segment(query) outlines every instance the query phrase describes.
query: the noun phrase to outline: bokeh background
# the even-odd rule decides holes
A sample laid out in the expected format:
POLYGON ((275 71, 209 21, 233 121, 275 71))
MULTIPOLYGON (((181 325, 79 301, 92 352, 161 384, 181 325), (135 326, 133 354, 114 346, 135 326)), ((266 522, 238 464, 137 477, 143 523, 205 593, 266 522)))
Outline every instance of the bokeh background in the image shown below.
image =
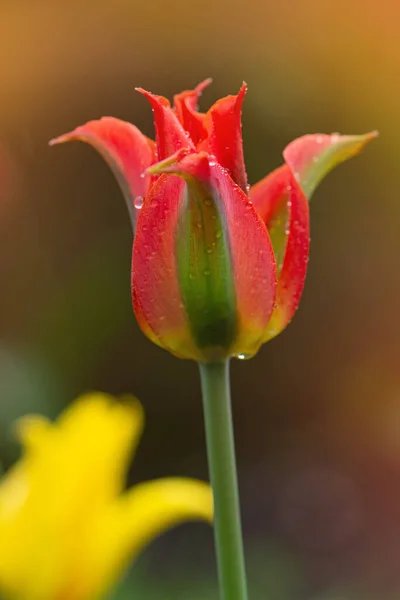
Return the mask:
MULTIPOLYGON (((130 290, 131 228, 122 196, 107 166, 89 146, 77 143, 49 149, 47 140, 90 119, 109 114, 134 122, 148 135, 153 135, 151 109, 132 88, 138 85, 169 97, 211 75, 215 81, 201 99, 204 110, 218 97, 237 91, 243 79, 250 85, 243 113, 245 154, 251 183, 281 163, 281 150, 293 138, 308 132, 360 133, 378 128, 382 134, 365 152, 330 175, 313 197, 311 261, 301 308, 290 327, 249 362, 232 362, 234 412, 245 538, 253 600, 392 599, 400 594, 400 318, 400 196, 399 190, 400 78, 399 5, 393 0, 242 0, 163 1, 125 0, 1 0, 0 11, 0 457, 4 470, 19 456, 10 423, 18 416, 35 410, 54 416, 80 392, 97 389, 113 393, 134 392, 146 406, 147 428, 128 482, 166 475, 208 477, 197 366, 177 360, 150 343, 139 330, 131 311, 130 290)), ((137 594, 142 600, 216 598, 216 578, 211 530, 192 523, 163 536, 146 551, 115 594, 116 599, 137 594)))

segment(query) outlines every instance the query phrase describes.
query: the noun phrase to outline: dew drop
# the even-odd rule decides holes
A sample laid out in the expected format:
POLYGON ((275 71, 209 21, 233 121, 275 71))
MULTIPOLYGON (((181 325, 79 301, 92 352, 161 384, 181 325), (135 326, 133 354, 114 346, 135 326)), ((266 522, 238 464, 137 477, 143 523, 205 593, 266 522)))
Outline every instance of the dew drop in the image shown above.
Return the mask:
POLYGON ((204 204, 207 206, 212 206, 212 200, 208 198, 207 197, 204 201, 204 204))
POLYGON ((237 355, 237 358, 240 360, 245 360, 249 358, 250 358, 250 354, 241 353, 237 355))
POLYGON ((317 134, 316 139, 317 144, 322 144, 324 140, 324 136, 322 135, 318 135, 317 134))
POLYGON ((213 252, 213 248, 212 246, 208 246, 206 249, 206 251, 209 255, 210 254, 213 252))
POLYGON ((340 135, 339 133, 335 132, 336 133, 332 133, 331 136, 330 143, 333 144, 337 143, 339 141, 340 135))
POLYGON ((204 269, 204 274, 205 276, 209 276, 211 274, 211 270, 207 269, 205 271, 204 269))
POLYGON ((210 167, 214 167, 216 164, 217 163, 213 160, 209 160, 209 165, 210 167))
POLYGON ((222 231, 220 230, 215 233, 215 237, 218 239, 221 238, 222 234, 222 231))
POLYGON ((134 207, 139 210, 143 207, 144 200, 142 196, 136 196, 134 200, 134 207))

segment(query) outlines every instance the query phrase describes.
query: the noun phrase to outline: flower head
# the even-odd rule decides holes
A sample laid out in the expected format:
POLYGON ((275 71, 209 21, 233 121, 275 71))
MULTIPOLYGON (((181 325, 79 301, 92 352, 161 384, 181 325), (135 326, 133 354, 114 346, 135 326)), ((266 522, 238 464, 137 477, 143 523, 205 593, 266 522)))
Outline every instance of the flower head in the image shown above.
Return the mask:
POLYGON ((23 456, 14 467, 0 482, 0 592, 7 598, 22 600, 87 600, 100 597, 113 584, 129 561, 148 543, 161 532, 183 521, 197 519, 212 520, 212 493, 208 485, 199 481, 175 478, 155 480, 137 485, 123 492, 127 466, 140 437, 143 421, 142 407, 134 398, 119 402, 104 394, 93 393, 79 399, 53 424, 41 417, 25 417, 18 424, 18 431, 24 446, 23 456))
POLYGON ((52 143, 78 139, 91 143, 107 160, 121 185, 136 229, 132 265, 132 288, 134 309, 141 328, 151 340, 180 357, 209 362, 233 356, 252 356, 264 342, 279 334, 291 320, 298 306, 305 280, 309 250, 309 201, 317 185, 334 166, 358 153, 377 133, 358 136, 322 135, 307 135, 293 141, 284 151, 284 164, 252 187, 248 185, 243 152, 241 122, 242 103, 247 89, 244 83, 238 94, 219 99, 206 113, 197 112, 198 99, 209 79, 193 89, 174 96, 173 108, 166 98, 138 89, 149 101, 153 109, 156 134, 155 145, 131 124, 109 117, 90 122, 56 139, 52 143))

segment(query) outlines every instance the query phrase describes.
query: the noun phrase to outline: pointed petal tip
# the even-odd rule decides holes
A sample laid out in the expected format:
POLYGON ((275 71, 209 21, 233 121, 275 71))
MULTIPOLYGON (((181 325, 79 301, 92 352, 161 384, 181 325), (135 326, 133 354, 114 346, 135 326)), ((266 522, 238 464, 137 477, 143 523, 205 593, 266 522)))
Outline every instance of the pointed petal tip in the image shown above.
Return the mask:
POLYGON ((145 97, 150 100, 151 99, 155 98, 154 94, 153 94, 150 92, 141 87, 134 87, 135 91, 139 93, 145 97))
POLYGON ((210 76, 209 78, 207 78, 198 84, 197 85, 194 89, 197 94, 201 95, 206 88, 213 82, 213 80, 210 76))
POLYGON ((360 135, 342 135, 336 132, 331 134, 309 134, 299 137, 288 144, 282 153, 285 161, 302 187, 309 200, 315 189, 321 180, 337 165, 359 154, 369 142, 377 137, 378 131, 373 131, 360 135))
POLYGON ((164 160, 158 162, 150 166, 145 172, 151 175, 157 175, 170 172, 173 170, 172 166, 179 162, 186 156, 191 152, 186 148, 182 148, 164 160))
POLYGON ((379 136, 379 132, 378 130, 374 130, 372 131, 367 133, 361 136, 363 139, 364 137, 364 142, 363 146, 375 139, 379 136))
POLYGON ((49 146, 54 146, 71 140, 71 136, 73 135, 73 132, 68 132, 70 133, 63 134, 54 138, 51 139, 48 143, 49 146))
POLYGON ((158 95, 148 91, 140 87, 135 87, 135 90, 147 98, 152 106, 153 107, 161 105, 165 107, 170 107, 170 103, 168 99, 163 96, 158 95))
POLYGON ((354 141, 354 142, 358 141, 363 147, 369 142, 377 138, 379 134, 379 130, 374 130, 364 134, 348 135, 343 135, 336 132, 331 134, 329 137, 331 138, 331 142, 335 142, 344 141, 342 142, 350 141, 354 141))
POLYGON ((85 130, 89 127, 96 124, 106 125, 116 120, 114 117, 104 116, 97 119, 91 120, 82 125, 79 126, 72 130, 61 135, 51 139, 48 143, 49 146, 53 146, 73 140, 81 140, 84 136, 85 130))
POLYGON ((238 96, 243 96, 247 93, 248 89, 248 86, 246 82, 244 81, 243 81, 239 91, 238 94, 238 96))

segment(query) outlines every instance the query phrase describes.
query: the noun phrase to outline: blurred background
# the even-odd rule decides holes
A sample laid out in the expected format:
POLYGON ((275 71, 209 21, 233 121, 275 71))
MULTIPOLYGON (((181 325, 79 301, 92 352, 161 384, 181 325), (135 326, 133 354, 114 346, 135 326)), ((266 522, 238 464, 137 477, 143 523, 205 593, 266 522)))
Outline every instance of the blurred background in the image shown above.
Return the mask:
MULTIPOLYGON (((89 146, 77 143, 49 149, 48 140, 90 119, 110 114, 131 121, 153 137, 152 114, 146 101, 132 89, 137 85, 169 97, 211 75, 215 82, 202 96, 202 111, 220 96, 237 92, 243 79, 250 85, 243 113, 245 156, 251 183, 281 163, 281 151, 291 139, 308 132, 360 133, 379 128, 381 135, 362 155, 340 167, 323 182, 312 200, 312 240, 308 279, 300 309, 291 326, 249 362, 232 362, 234 412, 246 551, 253 599, 290 600, 370 599, 389 600, 400 594, 400 318, 400 220, 399 187, 400 82, 399 5, 391 0, 283 0, 279 2, 226 0, 180 1, 108 0, 0 0, 0 461, 6 470, 20 453, 11 433, 11 424, 19 415, 36 410, 54 417, 79 393, 97 388, 112 393, 134 392, 146 407, 147 427, 128 483, 165 475, 208 477, 197 365, 177 360, 150 343, 140 332, 132 313, 130 296, 131 228, 121 193, 106 164, 89 146)), ((191 524, 169 532, 148 548, 114 597, 135 594, 144 600, 217 598, 212 533, 205 525, 191 524)))

